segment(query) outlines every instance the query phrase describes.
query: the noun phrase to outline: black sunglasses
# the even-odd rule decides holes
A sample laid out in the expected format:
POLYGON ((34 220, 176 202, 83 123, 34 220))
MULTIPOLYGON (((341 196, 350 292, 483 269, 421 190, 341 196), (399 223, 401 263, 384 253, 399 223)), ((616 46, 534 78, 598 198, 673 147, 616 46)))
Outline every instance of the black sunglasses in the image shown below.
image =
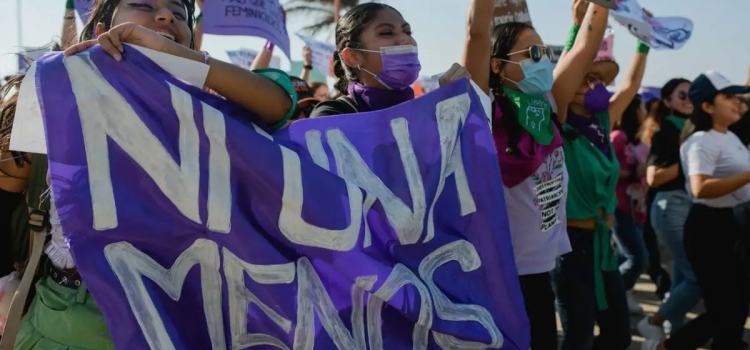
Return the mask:
POLYGON ((550 60, 550 61, 554 61, 555 57, 553 50, 543 45, 532 45, 527 49, 507 54, 509 57, 516 54, 528 53, 528 56, 535 62, 539 62, 543 56, 547 56, 550 60))
POLYGON ((677 94, 678 99, 683 100, 687 100, 688 98, 688 94, 684 91, 679 91, 677 94))

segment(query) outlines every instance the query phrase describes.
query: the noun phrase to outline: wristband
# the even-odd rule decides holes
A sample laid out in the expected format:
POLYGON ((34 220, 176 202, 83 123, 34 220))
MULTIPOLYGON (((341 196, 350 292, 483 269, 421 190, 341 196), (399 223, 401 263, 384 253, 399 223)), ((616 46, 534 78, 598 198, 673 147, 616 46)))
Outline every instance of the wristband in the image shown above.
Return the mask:
POLYGON ((195 22, 196 24, 200 22, 202 18, 203 13, 202 12, 196 17, 195 22))
POLYGON ((638 40, 636 52, 639 53, 648 54, 650 50, 650 47, 646 44, 639 40, 638 40))
POLYGON ((573 25, 570 30, 568 36, 565 47, 565 51, 570 51, 574 45, 575 41, 576 41, 577 35, 580 29, 580 25, 573 25))
POLYGON ((66 5, 66 9, 75 9, 75 5, 74 0, 67 0, 66 5))
POLYGON ((311 65, 303 65, 303 68, 307 70, 313 70, 314 67, 311 65))
POLYGON ((275 46, 272 42, 268 41, 267 41, 265 46, 264 49, 264 50, 269 51, 273 51, 275 46))

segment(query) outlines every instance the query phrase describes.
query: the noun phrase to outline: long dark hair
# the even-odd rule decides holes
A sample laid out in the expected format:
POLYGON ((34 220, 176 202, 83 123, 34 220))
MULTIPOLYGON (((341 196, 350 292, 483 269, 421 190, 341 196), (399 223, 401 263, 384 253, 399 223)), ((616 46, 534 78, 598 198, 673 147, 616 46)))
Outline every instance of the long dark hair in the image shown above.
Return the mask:
POLYGON ((660 125, 664 120, 665 118, 676 113, 674 110, 666 105, 666 100, 670 99, 671 96, 679 85, 686 83, 690 84, 689 80, 682 78, 673 78, 666 83, 662 88, 660 93, 661 97, 658 103, 658 106, 654 115, 656 120, 660 125))
MULTIPOLYGON (((85 24, 80 36, 79 41, 86 41, 94 38, 97 24, 102 22, 105 30, 111 29, 113 17, 116 10, 121 0, 96 0, 91 12, 88 22, 85 24)), ((187 16, 186 21, 191 33, 190 49, 194 49, 194 35, 193 30, 195 18, 195 0, 179 0, 186 6, 187 16)))
POLYGON ((708 98, 695 104, 693 112, 685 123, 680 138, 680 144, 682 144, 692 135, 697 132, 711 130, 713 126, 713 120, 711 115, 704 110, 702 106, 704 102, 711 104, 713 104, 717 95, 711 98, 708 98))
POLYGON ((396 9, 388 5, 377 3, 364 3, 356 6, 351 9, 343 16, 339 20, 336 26, 335 36, 336 44, 336 49, 333 53, 333 60, 334 74, 338 79, 335 85, 336 90, 342 95, 348 95, 347 89, 349 82, 358 82, 359 78, 343 63, 340 56, 342 51, 347 48, 361 48, 360 36, 366 27, 377 15, 381 10, 388 9, 395 11, 400 14, 396 9))
POLYGON ((641 124, 638 114, 642 103, 642 99, 641 96, 636 95, 624 111, 619 121, 617 121, 613 128, 615 130, 620 130, 624 132, 629 143, 636 145, 640 143, 640 139, 638 136, 641 124))
MULTIPOLYGON (((493 129, 503 128, 508 136, 508 146, 506 153, 514 155, 519 154, 517 146, 522 134, 522 128, 519 122, 517 113, 515 108, 503 89, 503 81, 499 74, 494 73, 490 62, 490 69, 489 86, 494 96, 495 100, 499 105, 503 113, 503 117, 500 123, 493 123, 493 129)), ((510 60, 509 55, 511 49, 516 45, 519 35, 525 30, 535 30, 532 26, 526 23, 520 22, 510 22, 498 25, 494 29, 491 42, 492 47, 491 58, 497 58, 503 60, 510 60)), ((556 114, 552 113, 551 117, 558 129, 562 132, 556 114)), ((505 61, 501 61, 499 68, 502 70, 506 63, 505 61)), ((494 118, 494 108, 493 110, 493 120, 494 118)))

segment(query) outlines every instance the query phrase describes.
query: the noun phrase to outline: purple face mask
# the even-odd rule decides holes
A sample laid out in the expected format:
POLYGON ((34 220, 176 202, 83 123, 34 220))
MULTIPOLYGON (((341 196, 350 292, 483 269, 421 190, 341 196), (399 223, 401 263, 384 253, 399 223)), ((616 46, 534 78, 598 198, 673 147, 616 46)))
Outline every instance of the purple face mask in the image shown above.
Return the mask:
POLYGON ((357 51, 370 52, 377 52, 381 53, 382 67, 381 73, 375 74, 361 67, 360 69, 372 75, 383 85, 389 89, 394 90, 402 90, 410 86, 418 79, 421 69, 421 65, 419 61, 417 47, 413 45, 383 47, 378 51, 357 49, 357 51))
POLYGON ((604 112, 608 110, 610 103, 610 94, 606 88, 601 82, 595 86, 585 93, 584 98, 584 106, 587 111, 592 114, 596 114, 604 112))

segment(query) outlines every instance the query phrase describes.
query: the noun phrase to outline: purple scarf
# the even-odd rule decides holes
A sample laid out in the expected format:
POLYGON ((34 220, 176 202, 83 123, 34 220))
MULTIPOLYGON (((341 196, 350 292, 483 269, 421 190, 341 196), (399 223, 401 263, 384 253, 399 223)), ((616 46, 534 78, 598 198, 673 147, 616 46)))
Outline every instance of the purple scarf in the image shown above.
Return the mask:
MULTIPOLYGON (((535 142, 529 133, 522 129, 521 136, 517 145, 517 153, 513 154, 507 154, 506 150, 508 147, 508 136, 505 129, 499 127, 492 131, 496 146, 501 170, 504 187, 511 188, 521 183, 536 172, 546 157, 551 154, 554 150, 562 146, 563 142, 559 130, 555 126, 555 135, 550 145, 545 146, 535 142)), ((493 123, 500 123, 503 115, 497 100, 493 103, 495 114, 495 119, 493 123)))
POLYGON ((603 130, 598 118, 594 116, 590 117, 586 117, 578 115, 569 109, 566 122, 578 132, 585 137, 604 154, 608 157, 611 157, 611 154, 609 144, 609 130, 603 130))
POLYGON ((376 111, 392 107, 397 105, 414 99, 414 90, 410 87, 400 90, 395 90, 381 89, 365 86, 360 83, 354 82, 350 82, 348 86, 348 95, 356 101, 361 111, 376 111))

